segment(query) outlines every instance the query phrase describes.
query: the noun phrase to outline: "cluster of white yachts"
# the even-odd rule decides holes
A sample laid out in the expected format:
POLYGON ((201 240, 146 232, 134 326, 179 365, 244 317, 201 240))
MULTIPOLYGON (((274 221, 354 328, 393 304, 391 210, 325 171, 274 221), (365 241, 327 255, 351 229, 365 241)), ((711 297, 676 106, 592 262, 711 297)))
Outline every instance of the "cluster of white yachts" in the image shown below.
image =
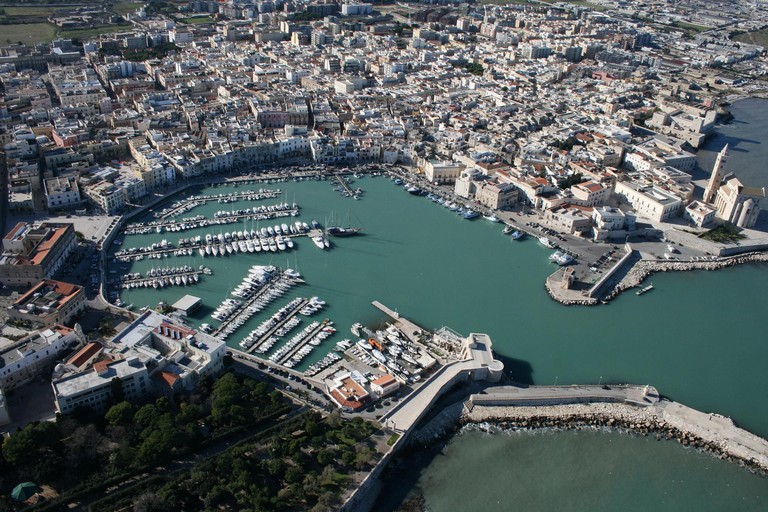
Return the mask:
POLYGON ((307 340, 307 335, 317 329, 321 324, 318 322, 314 322, 303 331, 292 338, 282 346, 273 354, 268 359, 273 362, 279 362, 299 344, 305 342, 296 352, 296 353, 286 360, 281 363, 285 368, 292 368, 297 365, 310 354, 326 339, 334 334, 336 330, 333 326, 331 321, 326 321, 321 329, 307 340))
POLYGON ((250 349, 273 329, 279 325, 266 340, 260 342, 253 351, 259 354, 265 354, 286 335, 301 323, 301 317, 295 316, 297 312, 305 316, 309 316, 321 310, 326 303, 315 296, 310 299, 297 298, 282 307, 278 311, 252 331, 240 342, 240 347, 246 350, 250 349))
POLYGON ((242 296, 247 295, 247 301, 244 305, 241 300, 228 298, 223 301, 214 312, 211 317, 221 322, 220 330, 217 334, 220 338, 225 339, 245 323, 255 314, 261 311, 271 304, 275 299, 283 295, 296 284, 301 282, 297 272, 291 270, 281 273, 275 266, 261 266, 255 265, 250 270, 248 275, 236 290, 242 296))
POLYGON ((126 274, 121 277, 121 287, 125 289, 144 288, 151 287, 156 289, 165 287, 176 286, 186 286, 199 282, 200 274, 212 274, 211 270, 202 266, 197 270, 189 266, 183 266, 179 267, 170 267, 154 269, 149 270, 145 276, 140 273, 130 273, 126 274))
POLYGON ((309 226, 305 223, 298 221, 292 224, 283 223, 256 229, 227 232, 216 235, 208 234, 203 241, 198 241, 197 237, 193 240, 200 246, 196 249, 202 257, 228 255, 239 252, 244 253, 270 252, 285 251, 294 248, 294 243, 291 237, 309 231, 309 226))
MULTIPOLYGON (((390 325, 383 331, 376 331, 375 335, 367 339, 361 339, 349 350, 350 354, 372 367, 384 367, 393 375, 405 381, 419 380, 418 375, 411 375, 412 372, 405 368, 398 360, 405 362, 417 369, 421 367, 417 360, 419 353, 418 349, 394 326, 390 325)), ((361 324, 355 324, 352 329, 353 334, 359 335, 361 324)))

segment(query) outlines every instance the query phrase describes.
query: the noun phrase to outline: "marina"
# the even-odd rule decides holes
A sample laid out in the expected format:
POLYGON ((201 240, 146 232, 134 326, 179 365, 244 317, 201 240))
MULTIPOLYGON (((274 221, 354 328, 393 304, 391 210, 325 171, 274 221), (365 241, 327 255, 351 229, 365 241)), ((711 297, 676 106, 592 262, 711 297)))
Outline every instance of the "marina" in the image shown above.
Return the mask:
MULTIPOLYGON (((763 422, 753 401, 745 399, 752 387, 759 386, 758 371, 742 371, 744 361, 755 361, 754 350, 764 350, 750 342, 730 348, 727 357, 719 350, 702 350, 699 340, 736 335, 752 341, 748 333, 760 328, 749 321, 714 327, 692 323, 681 333, 678 315, 670 314, 686 301, 706 299, 706 307, 721 308, 720 299, 729 304, 743 304, 741 293, 721 295, 716 305, 684 284, 691 278, 677 273, 663 273, 664 293, 649 300, 627 302, 626 297, 616 298, 608 309, 563 308, 539 290, 553 268, 533 235, 514 242, 500 235, 501 226, 488 222, 466 223, 446 208, 435 208, 428 198, 404 193, 388 179, 365 176, 366 201, 347 201, 320 180, 280 182, 281 191, 302 205, 300 220, 310 226, 312 221, 352 209, 353 216, 365 227, 366 237, 333 238, 333 250, 318 250, 304 237, 293 237, 298 248, 289 253, 274 252, 201 258, 199 254, 177 258, 176 266, 187 265, 197 268, 203 263, 213 270, 215 279, 202 279, 193 293, 203 299, 203 305, 187 319, 193 325, 216 324, 209 316, 228 292, 236 288, 253 264, 272 264, 299 269, 306 282, 297 296, 294 289, 251 318, 225 341, 238 350, 240 340, 281 307, 298 296, 319 295, 328 302, 322 315, 332 319, 339 332, 314 350, 294 369, 302 372, 323 359, 357 321, 369 327, 382 323, 381 315, 367 307, 367 301, 376 298, 411 314, 424 326, 438 328, 447 317, 458 332, 468 332, 479 325, 494 338, 497 352, 533 365, 535 373, 523 363, 512 369, 517 379, 538 382, 583 382, 600 377, 648 379, 675 398, 702 409, 716 410, 731 416, 748 429, 759 432, 763 422), (511 342, 506 318, 510 309, 533 313, 516 317, 516 330, 539 333, 549 341, 543 344, 511 342), (612 337, 620 331, 627 344, 640 344, 648 348, 631 361, 622 356, 612 337), (463 282, 461 294, 447 276, 466 270, 467 261, 474 267, 484 269, 463 282), (646 337, 642 318, 653 317, 663 336, 646 337), (705 398, 697 391, 713 378, 728 384, 711 389, 705 398), (484 308, 467 308, 467 297, 489 297, 484 308), (687 360, 685 379, 678 378, 680 356, 687 360), (658 358, 655 354, 673 349, 673 358, 658 358), (729 378, 733 371, 745 375, 742 383, 729 378), (422 227, 430 225, 429 243, 425 243, 422 227), (555 340, 575 338, 575 343, 563 344, 555 340), (594 330, 596 323, 606 325, 604 330, 594 330), (547 321, 556 314, 563 322, 547 321), (448 256, 434 260, 434 253, 448 256), (443 297, 437 305, 433 297, 443 297)), ((759 269, 745 267, 714 273, 696 273, 697 281, 719 290, 727 280, 732 291, 754 288, 754 279, 746 277, 759 269)), ((120 290, 124 303, 154 307, 159 299, 171 304, 183 296, 183 286, 157 290, 150 288, 120 290)), ((168 238, 167 234, 125 235, 122 247, 147 246, 168 238)), ((117 275, 136 272, 145 274, 157 261, 148 259, 117 264, 117 275)), ((242 191, 245 187, 265 188, 263 183, 211 188, 211 192, 242 191)), ((199 207, 201 213, 210 216, 222 206, 215 202, 199 207)), ((212 229, 201 228, 184 234, 188 238, 210 234, 212 229)), ((596 245, 606 255, 613 250, 608 244, 596 245)), ((242 230, 242 222, 222 230, 242 230)))

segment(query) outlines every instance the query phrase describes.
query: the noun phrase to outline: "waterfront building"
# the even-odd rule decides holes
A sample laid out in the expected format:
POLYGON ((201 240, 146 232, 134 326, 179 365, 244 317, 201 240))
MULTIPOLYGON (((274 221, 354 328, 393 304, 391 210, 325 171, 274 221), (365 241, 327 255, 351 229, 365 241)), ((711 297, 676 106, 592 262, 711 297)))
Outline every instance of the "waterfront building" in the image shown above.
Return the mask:
POLYGON ((95 347, 77 354, 64 366, 65 375, 52 383, 58 412, 69 413, 81 406, 101 411, 110 401, 112 390, 110 383, 118 377, 127 400, 138 400, 144 397, 168 394, 183 390, 192 390, 203 376, 214 376, 222 371, 226 345, 211 336, 175 323, 169 318, 153 311, 146 311, 117 335, 103 351, 95 347), (83 372, 72 373, 88 366, 89 361, 95 361, 92 367, 83 372))
POLYGON ((337 376, 334 380, 332 385, 326 387, 326 393, 337 406, 347 412, 353 412, 364 408, 373 401, 369 393, 365 388, 358 380, 366 381, 364 377, 358 374, 353 379, 353 374, 348 371, 337 376))
POLYGON ((73 225, 66 223, 44 223, 37 225, 20 222, 3 238, 3 251, 0 257, 0 283, 9 286, 23 286, 30 287, 34 283, 53 276, 64 263, 69 255, 76 245, 76 239, 73 225))
POLYGON ((754 226, 760 213, 760 202, 765 196, 765 188, 751 187, 744 186, 739 179, 732 175, 728 175, 718 189, 715 204, 718 217, 741 228, 750 228, 754 226))
POLYGON ((400 388, 400 382, 393 376, 389 374, 385 374, 371 381, 371 389, 379 398, 384 397, 394 392, 400 388))
POLYGON ((420 165, 426 178, 430 183, 443 184, 453 184, 459 176, 461 172, 465 167, 464 165, 448 161, 441 161, 425 160, 420 165))
POLYGON ((49 369, 61 352, 76 347, 86 339, 80 327, 77 323, 73 329, 58 325, 46 330, 35 332, 5 348, 0 354, 0 387, 6 391, 14 389, 29 382, 38 375, 49 369))
POLYGON ((53 280, 44 279, 31 288, 8 308, 8 315, 10 319, 29 323, 35 327, 49 327, 59 323, 63 325, 86 310, 86 296, 82 286, 53 280))
POLYGON ((709 225, 713 222, 716 215, 716 209, 699 201, 693 201, 684 209, 684 218, 697 227, 704 227, 709 225))
POLYGON ((559 231, 569 233, 581 233, 590 231, 592 224, 592 218, 591 216, 592 208, 573 204, 563 203, 546 210, 545 217, 554 228, 559 231))
POLYGON ((511 184, 486 181, 477 183, 475 195, 475 199, 478 203, 491 209, 504 209, 513 206, 518 200, 519 193, 518 189, 511 184))

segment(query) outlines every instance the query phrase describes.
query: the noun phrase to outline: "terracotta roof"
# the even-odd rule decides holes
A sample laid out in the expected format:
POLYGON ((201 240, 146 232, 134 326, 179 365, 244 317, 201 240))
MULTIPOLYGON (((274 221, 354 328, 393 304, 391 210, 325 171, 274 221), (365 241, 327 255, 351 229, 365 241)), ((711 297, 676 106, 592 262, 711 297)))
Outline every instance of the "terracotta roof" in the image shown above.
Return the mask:
POLYGON ((61 228, 56 228, 54 234, 49 238, 38 245, 34 256, 31 260, 33 265, 39 265, 53 248, 60 238, 66 233, 67 229, 65 226, 61 228))
POLYGON ((381 387, 385 387, 392 384, 398 382, 391 374, 386 374, 372 381, 372 383, 381 387))
POLYGON ((23 222, 19 222, 8 233, 4 238, 6 240, 11 240, 20 229, 26 225, 27 224, 23 222))
POLYGON ((172 388, 174 385, 181 378, 176 374, 171 372, 163 371, 157 375, 158 380, 172 388))
POLYGON ((98 354, 104 347, 98 341, 89 343, 67 360, 67 363, 79 368, 88 362, 92 358, 98 354))

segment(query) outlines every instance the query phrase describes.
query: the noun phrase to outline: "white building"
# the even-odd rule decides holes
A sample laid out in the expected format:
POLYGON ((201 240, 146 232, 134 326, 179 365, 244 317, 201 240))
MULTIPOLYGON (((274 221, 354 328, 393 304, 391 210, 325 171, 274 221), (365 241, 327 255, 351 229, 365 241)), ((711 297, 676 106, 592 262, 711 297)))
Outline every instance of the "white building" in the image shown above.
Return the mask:
POLYGON ((75 177, 62 177, 50 178, 45 180, 45 190, 47 205, 49 210, 62 209, 78 205, 83 201, 80 194, 79 186, 75 177))
POLYGON ((638 215, 657 222, 663 222, 675 215, 680 214, 684 207, 684 202, 677 196, 656 186, 649 186, 632 182, 616 182, 615 193, 621 196, 637 211, 638 215))
POLYGON ((60 325, 33 334, 13 344, 0 353, 0 388, 7 390, 12 390, 30 381, 47 368, 54 362, 60 352, 66 349, 80 344, 85 338, 80 326, 76 324, 73 330, 60 325))
POLYGON ((84 408, 98 410, 105 410, 112 397, 113 381, 119 382, 126 400, 135 401, 148 394, 150 387, 149 375, 145 366, 136 356, 127 359, 108 363, 103 361, 95 364, 93 368, 83 373, 77 374, 52 382, 56 412, 63 414, 73 413, 77 408, 84 408))
POLYGON ((765 188, 749 187, 744 186, 735 176, 731 175, 726 177, 723 183, 717 190, 715 205, 718 217, 735 225, 742 228, 752 228, 756 222, 760 212, 760 202, 765 196, 765 188))
POLYGON ((715 219, 716 210, 710 206, 698 201, 694 201, 685 208, 684 214, 684 218, 697 227, 703 227, 708 225, 715 219))

